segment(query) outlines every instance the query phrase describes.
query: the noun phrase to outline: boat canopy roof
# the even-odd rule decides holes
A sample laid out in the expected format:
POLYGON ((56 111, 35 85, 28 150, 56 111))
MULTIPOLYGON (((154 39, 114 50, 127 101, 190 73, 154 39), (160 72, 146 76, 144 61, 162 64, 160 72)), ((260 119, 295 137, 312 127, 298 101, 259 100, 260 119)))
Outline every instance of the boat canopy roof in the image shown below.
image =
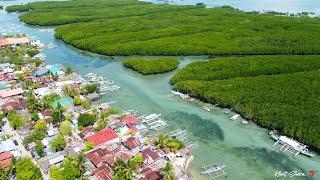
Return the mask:
POLYGON ((302 145, 298 142, 292 139, 285 136, 280 136, 279 140, 286 143, 295 148, 300 148, 301 146, 302 145))

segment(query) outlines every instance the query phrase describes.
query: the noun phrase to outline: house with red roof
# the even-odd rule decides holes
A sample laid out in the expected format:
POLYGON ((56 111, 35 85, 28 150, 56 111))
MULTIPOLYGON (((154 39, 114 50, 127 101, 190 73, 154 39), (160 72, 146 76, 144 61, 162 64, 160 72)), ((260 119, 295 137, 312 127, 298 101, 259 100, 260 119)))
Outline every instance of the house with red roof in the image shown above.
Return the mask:
POLYGON ((83 138, 87 137, 91 132, 92 128, 90 127, 84 127, 80 133, 79 134, 80 137, 83 138))
POLYGON ((117 133, 112 129, 111 128, 107 128, 94 134, 85 138, 87 141, 95 146, 98 146, 107 143, 109 143, 117 141, 118 139, 117 133))
POLYGON ((135 117, 137 116, 132 115, 130 116, 128 116, 124 117, 123 122, 127 123, 125 124, 130 124, 141 123, 141 121, 140 120, 135 117))
POLYGON ((131 134, 134 134, 138 132, 138 127, 137 129, 136 125, 141 124, 140 120, 137 119, 134 115, 130 115, 130 116, 123 117, 119 122, 115 123, 116 124, 112 126, 113 128, 117 133, 120 137, 126 137, 131 134))
POLYGON ((95 167, 100 167, 105 164, 108 164, 110 167, 113 166, 117 158, 121 158, 122 160, 126 161, 130 159, 135 155, 123 146, 119 144, 112 144, 105 148, 99 148, 92 151, 88 152, 86 156, 95 167))
POLYGON ((2 100, 2 103, 1 108, 4 113, 6 113, 10 110, 12 109, 14 110, 21 111, 26 109, 27 108, 27 104, 25 100, 21 98, 17 98, 15 97, 13 98, 7 98, 2 100))
POLYGON ((164 157, 165 153, 162 150, 154 149, 150 147, 147 148, 141 151, 141 154, 144 160, 144 165, 147 166, 153 163, 158 161, 159 160, 163 157, 164 157))
POLYGON ((144 176, 138 179, 140 180, 160 180, 161 178, 159 172, 158 172, 153 169, 149 167, 147 167, 143 169, 142 172, 142 176, 144 176))
POLYGON ((3 81, 8 79, 8 75, 4 73, 0 73, 0 81, 3 81))
POLYGON ((13 155, 12 155, 10 151, 6 151, 0 154, 0 168, 4 168, 9 167, 11 163, 11 159, 13 155))
POLYGON ((124 140, 123 145, 132 152, 136 154, 139 150, 141 145, 140 141, 136 138, 134 137, 129 137, 125 142, 124 140))
POLYGON ((110 166, 104 164, 104 165, 101 166, 93 170, 93 175, 92 179, 97 180, 113 180, 112 170, 110 166))

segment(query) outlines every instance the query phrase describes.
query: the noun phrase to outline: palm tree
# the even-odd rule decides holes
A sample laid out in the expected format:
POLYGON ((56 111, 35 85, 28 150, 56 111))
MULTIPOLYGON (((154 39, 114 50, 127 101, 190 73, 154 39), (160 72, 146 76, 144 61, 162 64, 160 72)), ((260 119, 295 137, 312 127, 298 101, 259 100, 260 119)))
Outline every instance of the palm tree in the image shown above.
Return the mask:
POLYGON ((117 159, 112 169, 113 169, 114 177, 115 180, 122 180, 124 179, 129 180, 133 179, 133 170, 132 163, 130 163, 130 159, 127 163, 122 160, 123 159, 118 158, 117 159))
POLYGON ((77 157, 77 166, 79 170, 80 174, 80 178, 78 179, 82 179, 83 177, 83 175, 85 171, 85 155, 81 152, 77 157))
POLYGON ((162 176, 164 180, 174 180, 174 173, 172 164, 168 163, 167 163, 164 169, 162 170, 161 175, 162 176))

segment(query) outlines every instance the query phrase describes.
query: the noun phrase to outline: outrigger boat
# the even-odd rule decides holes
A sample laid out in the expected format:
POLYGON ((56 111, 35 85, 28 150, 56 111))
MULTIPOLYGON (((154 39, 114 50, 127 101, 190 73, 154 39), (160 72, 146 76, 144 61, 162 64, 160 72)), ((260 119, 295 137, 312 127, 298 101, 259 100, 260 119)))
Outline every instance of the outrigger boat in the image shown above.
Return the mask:
POLYGON ((201 174, 205 175, 209 175, 213 179, 225 174, 227 174, 222 170, 227 166, 223 165, 212 164, 212 165, 203 166, 202 169, 201 174))
POLYGON ((202 106, 202 108, 206 111, 210 112, 212 110, 207 106, 202 106))
POLYGON ((189 95, 185 94, 175 91, 171 91, 174 95, 178 96, 182 99, 188 99, 191 97, 189 95))
POLYGON ((241 115, 237 114, 233 116, 229 119, 233 121, 239 118, 240 116, 241 115))
POLYGON ((159 118, 161 115, 162 114, 149 114, 151 115, 147 115, 141 118, 143 119, 141 121, 145 123, 150 122, 148 121, 152 121, 159 118))
POLYGON ((270 131, 269 134, 270 136, 275 142, 273 146, 276 147, 280 148, 278 149, 280 150, 287 153, 291 155, 297 156, 300 153, 306 156, 310 157, 314 157, 316 155, 312 153, 306 148, 309 147, 297 141, 286 136, 281 136, 272 131, 270 131))

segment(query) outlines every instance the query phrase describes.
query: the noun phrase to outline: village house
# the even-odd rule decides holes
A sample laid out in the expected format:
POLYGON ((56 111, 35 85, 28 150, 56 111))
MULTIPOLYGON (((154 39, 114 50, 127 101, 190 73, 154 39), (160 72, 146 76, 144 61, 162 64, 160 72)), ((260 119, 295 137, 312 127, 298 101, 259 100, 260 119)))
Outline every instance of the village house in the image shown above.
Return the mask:
POLYGON ((22 111, 26 110, 27 106, 27 102, 22 98, 14 97, 11 97, 4 99, 0 102, 2 103, 1 108, 4 114, 5 114, 10 110, 22 111))
POLYGON ((126 161, 134 157, 134 154, 120 144, 115 143, 104 147, 98 148, 88 152, 86 156, 95 167, 99 167, 103 165, 103 164, 107 164, 111 167, 113 166, 117 158, 121 158, 122 160, 126 161))
POLYGON ((116 133, 113 129, 109 128, 107 128, 105 129, 100 131, 92 135, 85 138, 85 140, 92 144, 96 147, 103 144, 107 143, 111 143, 119 141, 118 137, 116 133))
POLYGON ((149 147, 141 151, 141 154, 144 160, 144 166, 147 166, 156 162, 165 156, 165 153, 161 150, 155 148, 149 147))
POLYGON ((0 91, 0 98, 2 98, 2 99, 11 97, 20 95, 24 93, 24 90, 21 88, 16 88, 18 89, 14 89, 4 90, 0 91))
POLYGON ((13 156, 11 152, 10 151, 7 151, 0 153, 0 168, 6 168, 10 166, 11 164, 12 158, 13 156))
POLYGON ((147 168, 143 168, 141 174, 142 177, 139 178, 139 180, 160 180, 161 178, 160 173, 156 170, 158 170, 157 168, 145 167, 147 168))
POLYGON ((104 164, 104 165, 101 166, 93 170, 92 173, 93 175, 91 179, 96 180, 113 180, 112 170, 110 166, 104 164))
POLYGON ((133 153, 136 154, 138 153, 142 144, 141 143, 137 138, 133 137, 129 137, 127 140, 122 143, 123 145, 133 153))
POLYGON ((11 38, 6 38, 0 39, 0 47, 6 46, 19 45, 24 44, 28 44, 30 41, 31 40, 27 37, 13 37, 11 38))

